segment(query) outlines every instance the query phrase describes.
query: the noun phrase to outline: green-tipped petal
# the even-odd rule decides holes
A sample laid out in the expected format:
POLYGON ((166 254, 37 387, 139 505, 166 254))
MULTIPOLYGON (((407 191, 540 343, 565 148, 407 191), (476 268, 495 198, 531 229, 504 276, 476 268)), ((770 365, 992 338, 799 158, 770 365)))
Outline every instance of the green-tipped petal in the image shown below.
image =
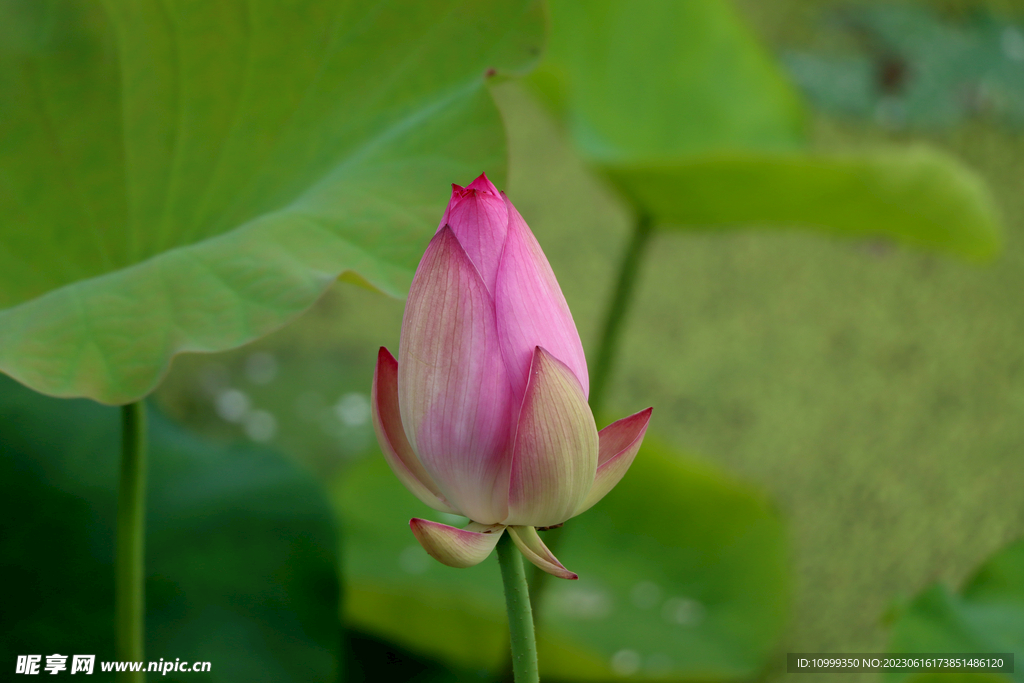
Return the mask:
POLYGON ((375 369, 371 393, 371 408, 373 425, 385 459, 397 477, 416 497, 435 510, 458 514, 459 512, 446 501, 435 483, 423 467, 408 441, 401 422, 398 399, 397 378, 398 373, 397 362, 386 348, 381 347, 378 356, 378 363, 375 369))
POLYGON ((560 578, 572 580, 578 579, 578 575, 568 570, 562 565, 541 540, 535 527, 529 526, 516 526, 507 528, 513 540, 525 557, 536 566, 548 573, 560 578))
POLYGON ((461 529, 422 519, 414 518, 409 521, 411 530, 428 554, 443 564, 457 568, 464 568, 476 565, 486 559, 494 548, 504 528, 499 525, 488 526, 472 523, 465 529, 461 529))
POLYGON ((508 517, 502 522, 509 526, 551 526, 564 522, 579 508, 592 487, 598 464, 598 435, 594 419, 579 381, 566 365, 539 346, 535 348, 526 390, 519 416, 513 451, 509 485, 508 517))
POLYGON ((630 416, 619 420, 604 428, 599 434, 600 441, 597 472, 592 486, 588 494, 573 516, 580 514, 598 502, 617 485, 631 465, 642 443, 653 409, 649 408, 630 416))

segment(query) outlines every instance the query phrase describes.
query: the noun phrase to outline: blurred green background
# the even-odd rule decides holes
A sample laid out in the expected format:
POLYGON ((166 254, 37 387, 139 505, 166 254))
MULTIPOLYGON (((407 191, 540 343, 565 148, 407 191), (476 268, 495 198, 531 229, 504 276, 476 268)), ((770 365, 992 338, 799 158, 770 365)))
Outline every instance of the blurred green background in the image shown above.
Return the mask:
MULTIPOLYGON (((1024 568, 1018 543, 972 580, 979 567, 1024 534, 1024 127, 1024 8, 1008 2, 841 3, 805 0, 742 0, 735 7, 809 101, 809 145, 815 152, 856 151, 884 144, 929 143, 971 166, 991 189, 1003 219, 1002 251, 990 261, 970 262, 870 236, 842 238, 797 229, 656 231, 647 250, 606 395, 606 411, 613 419, 653 404, 656 442, 640 455, 680 462, 678 495, 748 513, 735 524, 760 529, 757 541, 737 541, 735 566, 751 566, 722 589, 758 595, 754 625, 733 624, 734 642, 723 634, 682 644, 701 602, 672 596, 631 566, 620 587, 613 576, 575 593, 560 585, 542 614, 557 631, 549 647, 557 679, 575 670, 585 679, 777 680, 785 675, 785 652, 937 651, 963 645, 1024 653, 1024 568), (987 600, 1006 606, 994 622, 969 611, 987 600), (938 590, 952 606, 938 618, 926 598, 938 590), (705 673, 678 660, 707 654, 705 673), (628 638, 667 639, 663 651, 628 638)), ((308 512, 316 541, 302 569, 320 577, 337 544, 343 591, 339 613, 353 630, 334 632, 322 608, 334 609, 337 588, 326 581, 313 596, 301 590, 287 600, 318 606, 313 631, 290 623, 277 628, 314 644, 279 656, 291 680, 322 680, 338 671, 352 680, 486 680, 504 664, 496 566, 459 571, 428 564, 400 519, 425 512, 382 472, 369 418, 369 389, 378 345, 396 351, 403 302, 347 283, 337 283, 298 321, 245 347, 215 355, 180 355, 149 404, 204 448, 260 462, 281 452, 274 481, 295 481, 296 499, 329 501, 334 512, 308 512), (295 661, 316 661, 307 652, 330 653, 308 679, 295 661), (438 591, 403 611, 404 591, 438 591), (371 580, 394 575, 395 596, 371 580)), ((634 218, 627 202, 580 155, 567 131, 529 85, 514 79, 490 87, 507 131, 509 165, 505 189, 545 249, 575 317, 589 359, 597 350, 605 309, 634 218)), ((69 447, 24 415, 64 414, 57 400, 34 398, 5 382, 4 456, 15 451, 15 431, 65 457, 69 447)), ((48 530, 32 501, 17 502, 4 539, 17 528, 48 530)), ((696 528, 728 524, 678 499, 668 512, 696 528)), ((600 562, 566 538, 565 564, 582 575, 600 562)), ((212 549, 194 559, 209 572, 237 571, 212 549)), ((110 627, 100 599, 75 630, 110 627)), ((43 480, 77 500, 101 499, 53 475, 43 480)), ((268 537, 287 544, 284 522, 263 510, 268 537)), ((108 589, 99 569, 78 578, 77 590, 108 589)), ((197 626, 186 640, 167 635, 175 654, 203 642, 197 626)), ((21 571, 40 562, 37 550, 4 560, 21 571)), ((265 640, 227 640, 224 653, 246 642, 285 652, 269 635, 265 640)), ((34 605, 37 622, 59 621, 52 602, 34 605)), ((49 648, 45 627, 17 646, 49 648)), ((72 429, 113 415, 61 419, 72 429)), ((246 500, 269 495, 254 482, 246 500)), ((879 680, 875 674, 850 674, 843 680, 879 680)), ((731 188, 737 205, 744 202, 744 185, 731 188)), ((264 671, 249 680, 285 680, 264 671)), ((172 611, 167 623, 191 623, 172 611)), ((211 488, 231 480, 211 474, 211 488)), ((808 683, 831 676, 806 674, 808 683)))

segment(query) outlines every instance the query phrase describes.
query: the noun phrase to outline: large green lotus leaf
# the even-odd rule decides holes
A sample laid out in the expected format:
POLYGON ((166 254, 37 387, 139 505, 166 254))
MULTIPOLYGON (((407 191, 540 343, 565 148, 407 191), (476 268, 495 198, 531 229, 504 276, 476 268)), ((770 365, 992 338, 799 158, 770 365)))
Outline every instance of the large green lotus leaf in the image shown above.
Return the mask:
MULTIPOLYGON (((661 679, 737 680, 750 677, 763 666, 782 633, 788 609, 788 564, 782 521, 760 493, 692 459, 679 456, 652 442, 644 446, 624 480, 598 505, 565 525, 557 556, 582 578, 573 582, 550 579, 541 605, 539 644, 542 675, 562 680, 661 679)), ((416 542, 407 525, 414 515, 451 523, 451 519, 427 509, 403 488, 379 456, 358 465, 340 480, 335 497, 345 525, 346 618, 354 626, 470 668, 495 669, 508 659, 508 647, 500 574, 494 557, 471 569, 451 569, 429 558, 416 542)))
POLYGON ((803 116, 796 92, 724 0, 679 1, 675 0, 550 0, 551 28, 546 58, 530 79, 545 100, 563 115, 577 145, 591 161, 623 162, 728 149, 789 149, 802 141, 803 116))
POLYGON ((921 144, 915 147, 831 155, 807 153, 743 153, 710 155, 662 163, 607 167, 606 173, 640 210, 666 227, 692 228, 771 227, 808 227, 832 233, 860 236, 881 236, 978 259, 991 256, 999 248, 999 215, 992 195, 979 176, 944 153, 921 144))
MULTIPOLYGON (((957 594, 940 584, 931 585, 901 609, 894 623, 889 648, 889 652, 980 653, 1014 653, 1015 674, 975 674, 969 677, 981 683, 991 679, 1024 683, 1024 542, 1023 538, 1003 549, 987 561, 957 594)), ((886 683, 925 683, 926 676, 939 677, 934 674, 910 674, 894 672, 886 676, 886 683)))
POLYGON ((544 31, 539 0, 518 0, 491 5, 467 0, 328 1, 80 2, 69 0, 7 0, 0 10, 0 369, 38 391, 57 396, 87 396, 109 404, 132 401, 152 390, 176 352, 222 350, 252 341, 300 314, 342 273, 396 296, 404 295, 419 257, 443 209, 452 181, 466 183, 484 170, 501 182, 505 161, 504 129, 484 84, 488 73, 522 71, 539 55, 544 31))
POLYGON ((880 235, 977 259, 992 255, 998 248, 999 223, 989 191, 974 173, 949 157, 921 148, 836 156, 800 152, 805 142, 799 100, 775 63, 765 54, 725 1, 679 2, 672 0, 597 0, 587 3, 551 0, 552 26, 547 57, 529 79, 535 90, 566 123, 577 148, 633 202, 635 210, 650 215, 658 224, 688 228, 798 225, 837 234, 880 235))
MULTIPOLYGON (((168 674, 165 680, 280 683, 336 680, 340 666, 342 634, 338 617, 337 542, 331 510, 320 486, 292 462, 269 449, 217 445, 195 438, 151 410, 146 553, 146 660, 210 661, 210 674, 168 674)), ((42 396, 0 376, 0 535, 7 591, 1 649, 4 661, 13 662, 18 654, 95 654, 98 662, 114 659, 114 551, 119 459, 119 410, 83 400, 67 401, 42 396)))

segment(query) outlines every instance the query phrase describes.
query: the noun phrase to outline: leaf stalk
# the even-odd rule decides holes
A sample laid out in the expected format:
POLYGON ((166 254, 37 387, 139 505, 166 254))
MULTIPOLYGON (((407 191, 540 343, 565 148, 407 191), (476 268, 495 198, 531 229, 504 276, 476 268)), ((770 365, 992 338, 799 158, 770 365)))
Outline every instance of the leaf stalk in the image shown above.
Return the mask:
POLYGON ((589 404, 596 417, 603 410, 608 381, 617 353, 623 324, 632 301, 632 297, 641 262, 653 230, 653 220, 649 215, 642 213, 637 217, 629 243, 620 263, 617 279, 606 312, 591 380, 589 404))
MULTIPOLYGON (((122 452, 116 525, 117 537, 115 564, 115 648, 117 660, 142 662, 144 654, 144 580, 146 471, 147 467, 146 448, 146 413, 142 400, 122 406, 122 452)), ((145 679, 145 672, 123 672, 118 674, 118 680, 127 683, 142 683, 145 679)))

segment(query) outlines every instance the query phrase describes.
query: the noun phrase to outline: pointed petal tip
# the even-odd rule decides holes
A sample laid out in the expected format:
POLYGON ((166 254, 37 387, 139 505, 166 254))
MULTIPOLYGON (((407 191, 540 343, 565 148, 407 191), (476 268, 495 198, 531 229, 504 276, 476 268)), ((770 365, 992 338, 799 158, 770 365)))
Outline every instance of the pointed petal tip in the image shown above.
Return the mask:
POLYGON ((465 195, 468 188, 465 188, 455 183, 451 184, 452 190, 451 195, 438 226, 438 232, 447 225, 452 209, 460 202, 465 195))
POLYGON ((654 407, 649 408, 614 422, 599 432, 598 468, 592 486, 582 503, 572 515, 576 516, 584 512, 601 500, 619 483, 630 467, 642 444, 654 407))
POLYGON ((653 412, 653 405, 632 415, 622 419, 627 420, 635 420, 637 424, 642 423, 642 427, 638 427, 640 432, 646 430, 653 412))
POLYGON ((516 545, 527 559, 539 568, 554 576, 568 580, 577 580, 579 575, 565 568, 541 540, 536 528, 532 526, 511 526, 507 529, 516 545))
POLYGON ((484 172, 470 183, 465 189, 470 189, 490 192, 498 196, 499 191, 496 187, 487 177, 485 172, 484 172))
POLYGON ((504 529, 496 529, 479 532, 466 529, 461 529, 419 518, 411 518, 410 528, 417 540, 429 555, 443 564, 456 568, 465 568, 477 565, 489 556, 504 529))
POLYGON ((599 466, 636 441, 642 439, 648 427, 653 411, 653 406, 615 421, 598 432, 601 442, 599 466))

